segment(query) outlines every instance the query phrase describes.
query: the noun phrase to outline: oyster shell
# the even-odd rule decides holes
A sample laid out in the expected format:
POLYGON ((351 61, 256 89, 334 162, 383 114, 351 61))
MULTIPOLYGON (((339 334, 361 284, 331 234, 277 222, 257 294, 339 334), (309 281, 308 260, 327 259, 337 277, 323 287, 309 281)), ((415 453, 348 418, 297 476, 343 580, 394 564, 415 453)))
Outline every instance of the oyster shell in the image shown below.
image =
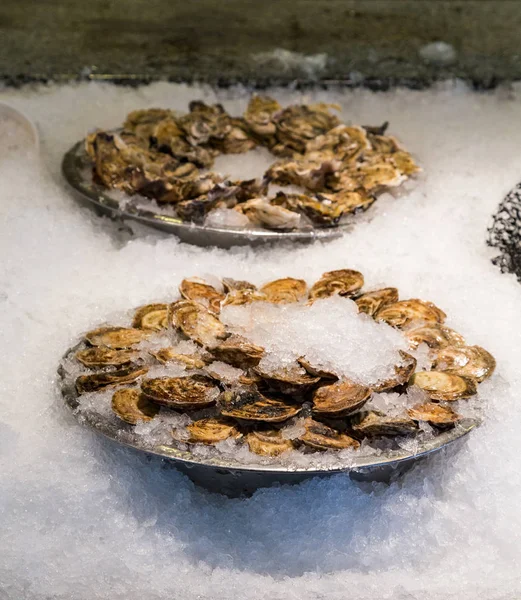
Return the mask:
POLYGON ((201 304, 208 307, 208 309, 215 314, 220 314, 221 303, 226 296, 220 292, 211 285, 207 283, 203 280, 198 278, 192 278, 190 279, 183 279, 179 288, 181 295, 185 298, 201 304))
POLYGON ((193 410, 206 407, 215 404, 219 390, 212 379, 203 376, 196 375, 187 377, 163 377, 144 380, 141 385, 141 390, 146 397, 157 403, 174 409, 193 410))
POLYGON ((399 386, 406 384, 416 369, 417 361, 413 356, 401 350, 399 351, 402 361, 394 367, 395 372, 395 376, 389 379, 375 383, 371 387, 374 392, 382 392, 389 391, 399 386))
POLYGON ((177 353, 174 348, 163 348, 157 351, 151 351, 150 353, 159 363, 166 364, 170 362, 178 362, 184 364, 189 369, 202 369, 207 365, 208 361, 200 354, 187 354, 177 353))
POLYGON ((244 115, 244 120, 251 131, 258 137, 274 141, 274 137, 277 129, 273 119, 275 114, 279 112, 282 108, 278 102, 267 96, 253 96, 250 101, 244 115))
POLYGON ((286 209, 281 206, 275 205, 262 198, 256 198, 240 204, 234 209, 247 216, 250 221, 255 225, 260 225, 270 229, 296 229, 300 224, 301 216, 297 213, 286 209))
POLYGON ((457 332, 445 326, 437 324, 430 324, 410 329, 404 333, 409 342, 411 348, 417 348, 420 344, 424 343, 431 348, 436 349, 442 348, 448 346, 461 346, 465 345, 465 339, 457 332))
POLYGON ((358 307, 359 311, 367 314, 373 317, 382 307, 398 302, 399 297, 397 288, 390 287, 368 292, 367 292, 358 297, 355 301, 358 307))
POLYGON ((217 346, 228 335, 224 326, 219 319, 199 304, 189 300, 181 300, 170 305, 170 313, 173 325, 179 329, 184 335, 201 345, 209 348, 217 346))
POLYGON ((247 281, 235 280, 231 278, 223 278, 222 282, 225 292, 228 293, 235 291, 242 291, 246 290, 249 291, 253 291, 258 290, 256 286, 247 281))
POLYGON ((414 324, 427 323, 443 323, 447 315, 433 304, 417 299, 404 300, 393 303, 383 307, 376 313, 375 317, 376 321, 383 321, 392 326, 397 328, 404 329, 414 324))
POLYGON ((432 400, 445 401, 450 402, 469 397, 477 393, 477 386, 475 380, 462 377, 455 374, 438 371, 432 371, 428 372, 422 371, 414 374, 411 378, 409 384, 417 386, 424 390, 432 400))
POLYGON ((135 328, 113 327, 103 327, 90 331, 85 334, 86 341, 93 346, 102 346, 113 349, 125 349, 137 344, 147 338, 150 334, 150 332, 135 328))
POLYGON ((155 403, 151 401, 142 394, 139 389, 133 388, 124 388, 116 391, 112 398, 112 409, 119 418, 128 423, 134 425, 139 421, 150 421, 159 413, 159 406, 155 403))
POLYGON ((141 307, 136 310, 131 327, 142 329, 160 330, 168 327, 168 304, 150 304, 141 307))
POLYGON ((235 367, 247 369, 248 368, 257 366, 265 353, 265 349, 248 341, 246 338, 238 335, 232 335, 210 351, 217 360, 225 362, 235 367))
POLYGON ((95 347, 78 351, 75 355, 76 359, 88 368, 93 369, 107 367, 119 367, 130 363, 137 356, 137 352, 134 350, 116 350, 105 347, 95 347))
POLYGON ((319 280, 314 284, 309 293, 310 300, 315 300, 321 298, 325 298, 337 294, 344 296, 350 297, 354 295, 362 288, 364 281, 363 275, 357 271, 349 269, 342 269, 324 273, 319 280))
POLYGON ((291 441, 283 437, 280 430, 272 429, 268 430, 252 431, 245 436, 245 439, 251 452, 259 455, 276 457, 289 450, 293 449, 293 445, 291 441))
POLYGON ((407 411, 408 415, 415 421, 423 421, 428 423, 432 426, 442 429, 448 428, 454 426, 461 418, 457 413, 450 408, 436 403, 429 402, 420 405, 416 405, 407 411))
POLYGON ((283 278, 268 283, 261 287, 259 291, 264 295, 267 302, 283 304, 297 302, 305 298, 307 291, 307 285, 304 280, 291 278, 283 278))
POLYGON ((311 364, 305 357, 301 357, 297 359, 298 364, 306 370, 310 375, 321 378, 337 380, 338 376, 334 373, 330 371, 321 368, 321 367, 311 364))
POLYGON ((386 415, 378 411, 368 411, 370 412, 361 413, 354 418, 352 426, 353 431, 361 435, 369 437, 378 436, 387 436, 406 435, 417 432, 418 427, 414 420, 406 414, 402 416, 396 416, 386 415))
POLYGON ((338 125, 325 134, 317 137, 307 143, 306 150, 306 155, 317 156, 331 156, 342 162, 353 162, 367 150, 371 148, 365 128, 353 126, 338 125))
POLYGON ((241 421, 268 422, 276 423, 285 421, 297 415, 301 410, 300 406, 289 404, 285 402, 265 396, 259 392, 254 388, 240 388, 234 391, 225 392, 221 395, 220 400, 222 406, 221 415, 234 418, 241 421))
POLYGON ((237 439, 241 434, 234 423, 221 417, 215 418, 208 418, 197 420, 186 427, 190 436, 187 441, 190 443, 201 443, 209 445, 216 444, 231 437, 237 439))
POLYGON ((316 377, 312 376, 296 365, 268 372, 258 367, 252 371, 262 378, 262 382, 271 390, 286 395, 303 395, 309 391, 320 381, 320 377, 316 377))
POLYGON ((343 165, 332 155, 327 155, 311 156, 307 155, 302 157, 281 160, 276 162, 266 171, 265 176, 266 180, 280 186, 288 186, 292 185, 302 187, 311 192, 323 192, 329 189, 329 184, 330 180, 336 178, 339 170, 343 165))
POLYGON ((433 366, 434 369, 458 375, 464 377, 474 379, 478 382, 481 382, 492 375, 496 366, 496 362, 493 356, 483 348, 478 346, 462 346, 460 347, 448 346, 440 349, 433 366))
POLYGON ((316 224, 327 226, 336 225, 342 216, 364 206, 371 204, 373 200, 363 196, 357 192, 348 192, 340 194, 318 194, 314 197, 300 194, 287 194, 280 191, 272 201, 272 203, 282 206, 290 210, 303 213, 312 221, 316 224))
POLYGON ((223 303, 224 306, 229 305, 242 305, 247 304, 258 301, 267 301, 266 295, 256 290, 248 289, 239 289, 231 291, 227 294, 223 303))
POLYGON ((141 376, 148 372, 148 368, 139 368, 134 365, 129 366, 115 371, 97 373, 79 376, 76 380, 76 389, 79 394, 98 391, 104 389, 134 382, 141 376))
POLYGON ((314 392, 313 399, 313 411, 315 414, 324 415, 335 417, 345 416, 354 412, 363 406, 367 401, 372 393, 371 389, 365 386, 361 385, 349 380, 342 380, 335 383, 323 386, 314 392))
POLYGON ((358 449, 360 445, 358 441, 345 434, 338 431, 320 422, 316 421, 311 418, 305 418, 304 425, 306 432, 298 438, 301 443, 316 450, 340 450, 349 448, 358 449))

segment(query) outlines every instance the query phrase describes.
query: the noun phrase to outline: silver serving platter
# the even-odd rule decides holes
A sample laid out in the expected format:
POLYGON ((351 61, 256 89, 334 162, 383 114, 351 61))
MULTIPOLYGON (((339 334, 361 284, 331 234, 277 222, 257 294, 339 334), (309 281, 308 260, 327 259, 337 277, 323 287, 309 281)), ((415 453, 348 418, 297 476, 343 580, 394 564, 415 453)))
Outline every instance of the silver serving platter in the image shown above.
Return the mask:
MULTIPOLYGON (((132 426, 122 421, 111 419, 98 413, 77 411, 79 403, 74 381, 68 379, 64 369, 60 366, 58 373, 61 379, 61 389, 65 402, 82 425, 86 425, 98 433, 117 443, 165 460, 167 465, 171 465, 185 474, 197 485, 211 491, 231 496, 249 495, 259 488, 272 486, 278 484, 296 484, 315 477, 325 477, 343 473, 355 480, 389 482, 421 461, 442 450, 455 451, 467 435, 481 423, 476 419, 465 419, 456 427, 440 434, 419 446, 416 452, 409 452, 403 449, 388 451, 378 456, 358 456, 355 461, 345 465, 337 465, 325 468, 303 467, 290 468, 286 466, 273 464, 263 465, 247 465, 228 458, 212 458, 203 461, 190 452, 166 445, 147 445, 141 436, 135 434, 132 426)), ((77 344, 66 353, 64 361, 77 351, 81 344, 77 344)))
POLYGON ((307 243, 330 240, 340 237, 351 226, 347 224, 327 228, 323 227, 289 231, 275 231, 263 229, 222 227, 207 226, 184 222, 179 218, 128 206, 121 208, 119 202, 107 194, 106 188, 93 182, 90 172, 92 164, 84 148, 84 142, 80 141, 65 154, 62 163, 62 172, 67 182, 80 197, 100 214, 121 220, 134 220, 154 228, 176 235, 181 241, 200 246, 215 246, 225 248, 240 245, 248 245, 252 246, 277 242, 296 242, 307 243))

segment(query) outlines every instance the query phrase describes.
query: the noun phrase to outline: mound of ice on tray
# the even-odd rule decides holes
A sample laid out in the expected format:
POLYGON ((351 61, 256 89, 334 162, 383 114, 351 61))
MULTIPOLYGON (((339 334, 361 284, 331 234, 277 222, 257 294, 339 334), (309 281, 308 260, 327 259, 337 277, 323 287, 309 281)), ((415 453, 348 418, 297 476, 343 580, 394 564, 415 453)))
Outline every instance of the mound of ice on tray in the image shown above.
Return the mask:
MULTIPOLYGON (((475 94, 456 83, 424 91, 274 91, 280 102, 339 102, 346 122, 377 124, 389 119, 391 132, 416 154, 425 172, 415 189, 399 198, 381 198, 346 236, 327 244, 224 250, 193 248, 161 233, 100 218, 77 204, 60 181, 60 163, 63 153, 95 126, 114 127, 134 108, 158 106, 184 110, 194 97, 221 103, 234 114, 240 114, 249 99, 249 90, 214 90, 162 83, 137 89, 90 83, 2 91, 2 99, 29 114, 41 130, 44 165, 32 159, 18 132, 0 146, 21 145, 20 151, 0 151, 0 306, 2 313, 0 400, 0 599, 5 600, 225 600, 352 599, 427 600, 509 600, 521 597, 521 511, 520 435, 521 285, 489 263, 491 255, 485 244, 487 225, 501 198, 520 178, 519 162, 521 91, 475 94), (418 297, 433 301, 449 314, 448 325, 494 354, 498 364, 497 375, 480 385, 479 403, 486 406, 485 421, 460 450, 440 453, 393 484, 358 483, 341 476, 259 491, 251 498, 230 500, 201 490, 167 464, 118 446, 83 428, 64 408, 56 383, 56 368, 64 352, 82 332, 131 306, 173 298, 183 276, 212 274, 257 282, 290 276, 316 281, 324 271, 349 267, 363 271, 368 287, 396 285, 403 298, 418 297)), ((474 399, 459 403, 458 411, 475 406, 474 399)))
POLYGON ((394 365, 400 362, 399 350, 407 350, 407 345, 402 334, 384 323, 378 323, 365 314, 358 314, 357 306, 352 300, 336 296, 319 300, 310 305, 302 303, 278 304, 259 302, 237 306, 231 305, 224 306, 221 313, 221 320, 237 333, 241 334, 268 351, 258 367, 270 372, 278 368, 294 364, 297 358, 304 356, 312 365, 331 370, 340 376, 351 378, 361 383, 370 384, 392 376, 394 372, 394 365))

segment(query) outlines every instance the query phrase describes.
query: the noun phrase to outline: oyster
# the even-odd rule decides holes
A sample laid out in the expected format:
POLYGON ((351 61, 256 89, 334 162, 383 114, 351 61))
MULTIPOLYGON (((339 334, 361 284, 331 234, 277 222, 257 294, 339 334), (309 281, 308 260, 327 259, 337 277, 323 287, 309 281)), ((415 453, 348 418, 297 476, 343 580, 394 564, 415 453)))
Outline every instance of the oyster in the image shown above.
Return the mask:
POLYGON ((242 291, 246 290, 249 291, 253 291, 258 290, 256 286, 247 281, 235 280, 231 278, 223 278, 222 282, 225 292, 228 293, 235 291, 242 291))
POLYGON ((441 429, 448 428, 455 425, 461 418, 457 413, 450 408, 436 403, 428 402, 428 403, 417 405, 407 411, 408 415, 415 421, 423 421, 429 423, 430 425, 441 429))
POLYGON ((168 304, 148 304, 137 309, 134 316, 132 325, 134 328, 143 329, 159 330, 167 328, 168 324, 168 304))
POLYGON ((363 285, 364 281, 363 275, 357 271, 349 269, 342 269, 324 273, 318 282, 314 284, 309 293, 309 298, 313 301, 320 298, 325 298, 337 294, 349 297, 354 295, 360 290, 363 285))
POLYGON ((273 153, 285 156, 291 156, 296 153, 304 153, 308 142, 325 133, 340 124, 339 118, 329 112, 333 105, 321 104, 314 105, 292 105, 277 113, 273 118, 276 125, 276 135, 277 143, 272 149, 273 153))
POLYGON ((309 391, 320 381, 320 377, 316 377, 312 376, 296 365, 268 372, 258 367, 252 370, 262 378, 263 383, 271 390, 286 395, 303 395, 309 391))
POLYGON ((304 280, 291 278, 283 278, 268 283, 260 288, 260 293, 264 294, 266 301, 273 303, 279 303, 281 304, 297 302, 300 300, 304 299, 307 292, 307 285, 304 280))
POLYGON ((217 360, 225 362, 233 366, 246 369, 257 366, 265 353, 265 349, 248 341, 246 338, 238 335, 232 335, 210 351, 217 360))
POLYGON ((215 347, 228 335, 224 326, 219 319, 199 304, 189 300, 183 300, 173 303, 170 307, 170 313, 174 326, 181 330, 186 336, 202 346, 211 347, 215 347))
POLYGON ((375 318, 378 321, 383 321, 392 326, 397 328, 404 329, 414 324, 427 323, 443 323, 447 315, 433 304, 417 299, 410 300, 403 300, 384 306, 376 313, 375 318))
POLYGON ((382 307, 398 302, 399 295, 398 294, 398 289, 391 287, 378 290, 367 292, 358 297, 355 301, 358 307, 359 312, 365 313, 373 317, 382 307))
POLYGON ((296 360, 310 375, 321 378, 338 380, 338 376, 334 373, 330 371, 323 369, 319 366, 311 364, 305 357, 301 357, 296 360))
POLYGON ((306 155, 317 156, 331 156, 342 162, 353 162, 371 147, 368 139, 366 130, 363 127, 353 126, 338 125, 325 134, 317 137, 313 140, 309 141, 306 146, 306 155))
POLYGON ((343 165, 333 156, 320 155, 315 157, 307 156, 281 160, 276 162, 266 171, 265 176, 266 180, 280 186, 288 186, 292 185, 302 187, 311 192, 323 192, 329 189, 329 184, 330 180, 336 178, 339 170, 343 165))
POLYGON ((250 221, 255 225, 260 225, 270 229, 292 229, 297 228, 300 224, 301 216, 297 213, 277 205, 271 204, 267 200, 260 198, 256 198, 240 204, 234 209, 247 216, 250 221))
POLYGON ((231 417, 243 421, 266 422, 276 423, 285 421, 297 415, 302 410, 300 406, 289 404, 285 402, 265 396, 253 388, 240 388, 234 391, 229 392, 225 392, 221 395, 220 400, 222 406, 221 413, 224 416, 231 417))
POLYGON ((104 389, 134 382, 137 379, 148 372, 148 368, 139 368, 134 365, 129 366, 115 371, 97 373, 79 376, 76 380, 76 389, 79 394, 98 391, 104 389))
POLYGON ((457 332, 445 326, 437 324, 429 324, 411 329, 405 332, 405 336, 409 341, 411 348, 417 348, 420 344, 424 343, 431 348, 436 349, 448 346, 463 346, 466 340, 457 332))
POLYGON ((217 418, 208 418, 197 420, 186 427, 190 436, 187 441, 190 443, 201 443, 209 445, 216 444, 231 437, 236 439, 242 435, 233 422, 218 416, 217 418))
POLYGON ((350 414, 362 407, 367 401, 372 393, 371 389, 365 386, 361 385, 349 380, 341 380, 341 381, 321 387, 313 393, 313 412, 316 414, 338 417, 350 414))
POLYGON ((386 415, 378 411, 370 411, 357 415, 353 420, 352 428, 354 432, 367 437, 382 436, 408 435, 417 431, 418 427, 414 420, 410 418, 407 414, 395 416, 386 415))
POLYGON ((306 418, 304 422, 305 433, 298 438, 298 441, 307 446, 316 450, 340 450, 349 448, 358 449, 360 445, 358 441, 345 434, 341 433, 334 429, 320 422, 316 421, 311 418, 306 418))
POLYGON ((88 368, 93 369, 107 367, 119 367, 127 364, 136 358, 137 352, 134 350, 116 350, 105 347, 95 347, 78 351, 75 355, 76 359, 88 368))
POLYGON ((275 114, 279 112, 282 108, 278 102, 267 96, 253 96, 250 101, 244 115, 244 121, 252 132, 260 138, 264 138, 269 144, 270 139, 273 143, 276 130, 276 126, 273 120, 275 114))
POLYGON ((135 328, 113 327, 103 327, 92 331, 85 334, 86 341, 93 346, 102 346, 113 349, 125 349, 137 344, 147 338, 150 334, 150 332, 135 328))
POLYGON ((289 450, 293 449, 293 445, 291 441, 284 438, 280 430, 273 429, 267 430, 252 431, 245 436, 245 439, 251 452, 259 455, 276 457, 289 450))
POLYGON ((372 202, 373 200, 369 201, 357 192, 348 192, 341 194, 318 194, 314 197, 300 194, 287 194, 283 192, 279 192, 271 202, 296 212, 301 212, 307 216, 310 220, 317 224, 325 226, 336 225, 342 216, 372 202))
POLYGON ((148 398, 159 404, 167 406, 174 409, 193 410, 206 407, 215 404, 219 391, 212 379, 203 376, 196 375, 188 377, 163 377, 144 380, 141 385, 141 389, 144 395, 148 398))
POLYGON ((491 376, 494 371, 496 366, 496 362, 493 356, 483 348, 478 346, 462 346, 460 347, 448 346, 440 349, 434 363, 433 368, 464 377, 473 379, 480 382, 491 376))
POLYGON ((248 304, 252 302, 261 301, 267 301, 266 295, 254 289, 239 289, 230 291, 226 296, 223 305, 241 305, 248 304))
POLYGON ((422 371, 414 374, 409 381, 410 385, 416 385, 425 391, 432 400, 445 401, 451 402, 477 394, 477 386, 475 380, 462 377, 455 374, 438 371, 432 371, 428 372, 422 371))
POLYGON ((201 304, 208 307, 208 310, 216 314, 219 314, 222 300, 223 301, 225 296, 211 285, 207 283, 203 280, 198 278, 193 278, 191 279, 183 279, 179 288, 181 295, 185 298, 201 304))
POLYGON ((395 376, 386 380, 377 382, 377 383, 371 386, 372 390, 376 392, 380 392, 389 391, 399 386, 406 384, 416 369, 417 361, 413 356, 401 350, 399 351, 402 361, 394 367, 395 376))
POLYGON ((134 425, 139 421, 150 421, 159 413, 159 406, 147 398, 137 388, 124 388, 116 391, 112 398, 112 409, 119 418, 128 423, 134 425))
POLYGON ((166 364, 169 362, 178 362, 184 364, 189 369, 202 369, 206 366, 208 361, 200 354, 187 354, 177 353, 174 348, 163 348, 157 351, 151 351, 150 354, 161 363, 166 364))

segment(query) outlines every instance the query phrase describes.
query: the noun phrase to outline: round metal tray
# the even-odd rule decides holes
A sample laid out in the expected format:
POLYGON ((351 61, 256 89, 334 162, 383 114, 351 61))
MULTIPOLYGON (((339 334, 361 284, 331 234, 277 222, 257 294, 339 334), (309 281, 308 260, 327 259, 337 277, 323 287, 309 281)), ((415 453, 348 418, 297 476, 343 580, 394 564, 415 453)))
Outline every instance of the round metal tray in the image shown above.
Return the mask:
MULTIPOLYGON (((360 456, 352 463, 321 468, 311 467, 298 467, 290 469, 286 466, 271 464, 247 465, 228 458, 214 458, 203 461, 190 452, 166 445, 146 445, 141 437, 135 434, 132 426, 120 421, 116 422, 103 415, 85 411, 81 416, 80 422, 115 442, 166 460, 171 465, 186 474, 195 484, 211 491, 231 496, 247 495, 262 487, 267 487, 277 484, 295 484, 314 477, 324 477, 342 473, 348 474, 352 479, 363 481, 379 481, 388 482, 422 460, 441 450, 450 448, 454 450, 472 430, 481 424, 478 419, 465 419, 457 427, 442 433, 421 445, 415 453, 403 449, 388 451, 378 456, 360 456)), ((58 373, 61 379, 61 387, 64 400, 77 418, 80 414, 77 410, 79 403, 73 380, 68 379, 63 367, 59 367, 58 373)), ((79 343, 65 354, 64 360, 78 349, 79 343)))
POLYGON ((139 208, 126 207, 122 210, 118 201, 108 195, 106 188, 93 182, 90 174, 91 162, 84 148, 84 142, 82 141, 74 145, 64 156, 62 164, 62 173, 69 184, 80 197, 101 214, 122 220, 130 219, 178 236, 181 241, 200 246, 213 246, 228 248, 238 245, 257 245, 276 242, 297 242, 306 243, 329 240, 340 237, 351 225, 345 224, 328 228, 315 228, 283 232, 261 229, 255 229, 207 226, 184 222, 178 218, 139 208))

